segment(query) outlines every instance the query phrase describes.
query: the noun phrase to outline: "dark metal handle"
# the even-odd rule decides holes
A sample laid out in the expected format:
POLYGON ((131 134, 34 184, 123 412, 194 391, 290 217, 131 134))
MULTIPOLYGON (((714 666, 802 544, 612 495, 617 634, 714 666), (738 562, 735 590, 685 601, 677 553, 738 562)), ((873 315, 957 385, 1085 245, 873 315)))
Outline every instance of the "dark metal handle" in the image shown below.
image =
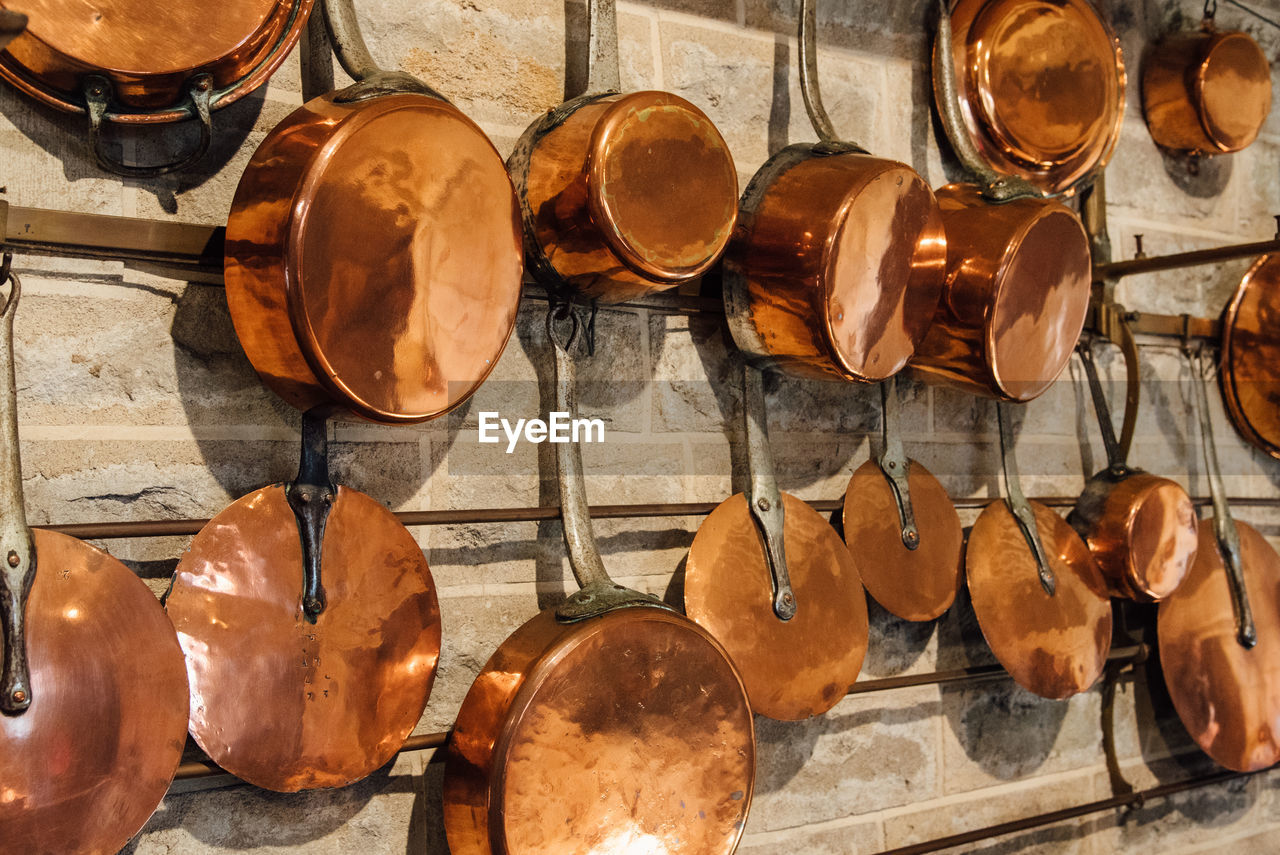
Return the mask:
POLYGON ((587 8, 588 24, 588 58, 587 93, 596 94, 621 91, 617 25, 616 0, 588 0, 587 8))
POLYGON ((816 0, 802 0, 799 18, 798 46, 798 61, 801 93, 810 122, 821 142, 815 150, 821 153, 833 153, 854 152, 866 154, 867 150, 856 143, 842 140, 838 137, 822 100, 817 67, 816 27, 816 0))
POLYGON ((1077 349, 1083 363, 1095 410, 1107 455, 1109 469, 1118 476, 1127 470, 1126 456, 1115 435, 1110 408, 1100 381, 1095 361, 1091 336, 1086 336, 1079 344, 1077 349))
POLYGON ((328 467, 327 431, 329 410, 328 406, 315 408, 304 413, 302 419, 300 463, 297 478, 286 486, 286 499, 296 518, 302 547, 304 584, 302 594, 302 604, 305 617, 313 624, 326 607, 326 599, 322 582, 322 556, 324 535, 328 516, 336 496, 336 488, 331 482, 328 467))
POLYGON ((2 49, 11 41, 25 30, 29 18, 24 14, 6 9, 0 9, 0 49, 2 49))
POLYGON ((211 101, 213 93, 213 77, 206 73, 193 76, 188 85, 189 109, 200 122, 200 140, 194 150, 176 161, 164 164, 141 166, 131 166, 112 159, 105 151, 103 138, 104 124, 113 95, 111 81, 99 75, 86 75, 83 90, 89 121, 89 140, 97 162, 105 170, 126 177, 138 179, 155 177, 188 168, 201 159, 209 149, 212 139, 211 101))
POLYGON ((420 80, 402 71, 388 71, 381 68, 374 59, 363 37, 352 0, 323 0, 324 14, 333 51, 343 69, 356 83, 334 94, 336 103, 355 103, 387 95, 409 93, 426 95, 447 101, 441 94, 420 80))
POLYGON ((763 540, 766 562, 771 577, 774 613, 780 620, 787 621, 795 617, 797 605, 789 576, 785 546, 785 512, 781 493, 777 485, 767 431, 767 418, 762 370, 743 360, 744 418, 748 457, 749 481, 745 497, 753 520, 763 540))
POLYGON ((920 533, 915 520, 909 487, 910 462, 897 431, 897 424, 899 407, 896 376, 892 376, 881 383, 884 449, 877 462, 891 488, 898 514, 902 541, 907 550, 916 550, 920 543, 920 533))
POLYGON ((1011 405, 1004 402, 997 402, 997 408, 1006 494, 1006 502, 1035 558, 1040 583, 1047 594, 1054 596, 1056 589, 1056 581, 1040 536, 1034 512, 1022 490, 1016 461, 1015 444, 1010 416, 1008 410, 1011 405))

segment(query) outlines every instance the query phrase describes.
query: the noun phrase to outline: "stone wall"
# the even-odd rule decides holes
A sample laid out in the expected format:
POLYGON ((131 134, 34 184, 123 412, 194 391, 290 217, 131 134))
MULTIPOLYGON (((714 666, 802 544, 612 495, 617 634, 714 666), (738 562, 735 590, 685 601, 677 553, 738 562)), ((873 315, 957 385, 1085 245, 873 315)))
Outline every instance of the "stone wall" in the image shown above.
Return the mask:
MULTIPOLYGON (((18 319, 18 372, 26 494, 32 523, 209 516, 252 488, 294 474, 298 415, 261 386, 237 343, 218 282, 174 280, 133 266, 24 257, 17 262, 27 291, 18 319)), ((1004 679, 952 688, 924 687, 848 698, 820 718, 796 725, 758 720, 760 772, 742 853, 876 851, 1111 795, 1102 746, 1100 688, 1062 703, 1039 700, 1004 679)), ((708 502, 728 496, 741 457, 737 397, 718 318, 608 309, 599 316, 600 354, 585 368, 584 411, 608 420, 607 444, 585 446, 589 493, 596 502, 708 502)), ((623 87, 672 89, 699 104, 731 143, 743 184, 772 150, 811 138, 795 78, 794 0, 638 0, 619 4, 623 87)), ((581 3, 558 0, 386 0, 360 3, 368 40, 380 58, 431 80, 481 124, 505 155, 529 122, 583 76, 583 52, 581 3)), ((177 785, 127 853, 445 853, 439 810, 442 765, 418 751, 346 790, 283 796, 222 780, 177 785)), ((1156 151, 1142 121, 1136 83, 1141 50, 1151 39, 1201 13, 1194 0, 1113 0, 1104 4, 1122 39, 1130 75, 1124 131, 1108 172, 1111 239, 1122 255, 1142 233, 1149 253, 1162 253, 1272 236, 1280 206, 1280 110, 1254 147, 1204 164, 1195 177, 1156 151)), ((341 480, 399 509, 521 506, 553 502, 550 455, 526 444, 512 454, 476 442, 475 413, 495 401, 514 417, 536 415, 543 305, 529 300, 492 383, 458 416, 414 429, 338 424, 333 469, 341 480)), ((138 183, 107 177, 84 158, 82 124, 0 90, 0 179, 12 204, 221 224, 239 176, 254 147, 301 99, 296 55, 264 90, 217 114, 216 148, 199 171, 138 183)), ((419 732, 447 729, 476 671, 515 626, 572 590, 557 523, 418 527, 441 596, 445 642, 438 681, 419 732)), ((932 3, 828 0, 819 13, 824 94, 837 127, 878 153, 909 161, 936 187, 957 174, 932 117, 926 59, 932 3)), ((980 852, 1270 852, 1280 847, 1280 775, 1260 775, 1158 801, 1130 813, 1103 813, 977 845, 980 852)), ((785 380, 770 397, 773 444, 783 488, 806 498, 836 498, 877 439, 877 390, 785 380)), ((908 448, 958 496, 998 495, 995 409, 986 401, 910 383, 904 423, 908 448)), ((1055 387, 1027 408, 1019 436, 1025 487, 1030 495, 1075 495, 1104 458, 1076 362, 1055 387)), ((1144 399, 1133 462, 1206 492, 1182 359, 1170 345, 1152 340, 1143 352, 1144 399)), ((1139 788, 1211 768, 1190 744, 1156 681, 1141 670, 1117 689, 1117 750, 1124 772, 1139 788)), ((935 624, 905 625, 873 605, 868 679, 990 662, 965 597, 935 624)), ((627 584, 662 594, 672 589, 699 518, 599 522, 598 534, 610 568, 627 584)), ((1241 277, 1242 262, 1127 280, 1119 296, 1133 309, 1215 315, 1241 277)), ((1275 495, 1280 467, 1239 441, 1214 400, 1214 419, 1231 494, 1275 495)), ((161 591, 185 543, 184 537, 102 543, 161 591)), ((124 139, 123 155, 147 160, 186 141, 182 134, 124 139)), ((1220 22, 1255 33, 1274 57, 1277 32, 1223 3, 1220 22)), ((1280 515, 1242 507, 1238 516, 1280 536, 1280 515)), ((1278 0, 1252 0, 1254 7, 1280 15, 1278 0)))

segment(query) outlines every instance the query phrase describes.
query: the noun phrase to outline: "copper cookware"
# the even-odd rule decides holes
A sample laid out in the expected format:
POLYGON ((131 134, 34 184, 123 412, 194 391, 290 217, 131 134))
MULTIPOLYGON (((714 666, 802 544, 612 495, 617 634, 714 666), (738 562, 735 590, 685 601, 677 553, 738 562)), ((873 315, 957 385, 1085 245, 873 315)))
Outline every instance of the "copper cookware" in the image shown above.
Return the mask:
POLYGON ((101 167, 129 177, 149 177, 188 167, 205 154, 212 137, 211 112, 229 105, 264 83, 286 58, 304 28, 313 0, 225 0, 214 7, 193 3, 155 3, 148 0, 108 0, 94 4, 74 0, 5 0, 5 9, 29 16, 27 31, 12 42, 0 56, 0 76, 25 93, 60 110, 88 115, 90 144, 101 167), (102 133, 107 122, 128 125, 181 121, 194 118, 201 123, 201 142, 192 153, 171 164, 137 167, 114 161, 103 148, 102 133))
POLYGON ((1111 594, 1145 602, 1159 601, 1170 595, 1182 582, 1197 552, 1197 519, 1194 505, 1188 493, 1177 483, 1129 466, 1123 449, 1116 438, 1107 400, 1098 377, 1091 338, 1079 345, 1107 454, 1108 466, 1090 479, 1067 520, 1086 542, 1106 580, 1111 594))
MULTIPOLYGON (((447 751, 444 786, 444 823, 452 855, 621 855, 643 851, 676 855, 728 855, 736 849, 752 798, 755 762, 754 729, 746 692, 729 656, 711 635, 655 598, 613 583, 598 554, 588 515, 580 449, 575 443, 556 445, 563 524, 570 563, 581 588, 558 608, 545 610, 511 635, 488 661, 463 701, 447 751)), ((547 324, 555 361, 556 410, 575 414, 573 346, 580 337, 578 315, 554 306, 547 324)))
POLYGON ((1049 508, 1026 499, 1020 487, 1014 454, 1014 438, 1006 403, 998 404, 1006 499, 989 504, 972 527, 966 550, 966 574, 974 611, 991 650, 1017 683, 1033 693, 1051 699, 1063 699, 1089 689, 1102 673, 1112 637, 1112 611, 1104 580, 1087 546, 1067 523, 1049 508))
POLYGON ((255 152, 237 190, 227 226, 225 274, 228 303, 240 342, 265 384, 299 410, 334 404, 357 416, 382 423, 409 424, 439 416, 463 402, 493 370, 514 325, 523 271, 518 207, 502 159, 482 131, 451 104, 409 75, 378 70, 358 32, 349 0, 335 0, 325 8, 340 59, 358 84, 311 100, 272 131, 255 152))
POLYGON ((1213 520, 1200 523, 1198 554, 1183 584, 1160 605, 1158 619, 1159 653, 1165 681, 1179 717, 1197 744, 1217 763, 1240 772, 1263 769, 1280 761, 1280 556, 1254 527, 1233 521, 1227 505, 1212 434, 1205 383, 1205 358, 1202 350, 1193 362, 1194 401, 1197 408, 1214 511, 1213 520))
POLYGON ((908 458, 897 432, 898 408, 896 380, 891 378, 881 385, 884 449, 880 455, 865 462, 853 473, 845 493, 842 518, 845 542, 858 554, 862 582, 878 603, 895 616, 912 621, 934 620, 950 607, 961 585, 964 536, 959 516, 943 485, 917 461, 908 458))
POLYGON ((1221 382, 1226 409, 1239 433, 1249 442, 1273 457, 1280 458, 1280 367, 1280 255, 1266 255, 1254 263, 1242 280, 1225 310, 1222 326, 1222 369, 1221 382))
MULTIPOLYGON (((1123 117, 1126 75, 1118 39, 1088 0, 956 0, 952 9, 949 46, 963 132, 987 162, 1002 173, 1027 179, 1041 194, 1069 194, 1089 175, 1105 166, 1116 146, 1123 117)), ((941 105, 944 95, 935 76, 935 93, 941 105)))
MULTIPOLYGON (((109 555, 75 538, 27 527, 21 483, 13 357, 13 321, 20 294, 18 279, 12 276, 12 289, 0 315, 0 420, 4 433, 0 462, 0 552, 8 556, 0 570, 0 623, 3 629, 3 673, 0 680, 0 847, 2 855, 114 855, 145 823, 166 793, 182 755, 188 703, 186 673, 174 631, 153 594, 128 568, 109 555)), ((9 259, 6 255, 0 281, 7 277, 9 259)))
POLYGON ((1269 60, 1252 37, 1241 31, 1218 31, 1215 26, 1211 7, 1207 5, 1205 19, 1199 31, 1172 33, 1155 45, 1144 60, 1142 75, 1142 104, 1152 139, 1162 148, 1202 155, 1237 152, 1254 142, 1271 109, 1272 89, 1269 60))
POLYGON ((549 111, 526 130, 507 162, 521 202, 529 263, 540 281, 552 288, 609 304, 678 285, 705 273, 722 253, 735 223, 738 177, 726 143, 708 117, 694 105, 674 94, 650 91, 620 95, 615 0, 591 0, 587 3, 590 55, 587 92, 549 111))

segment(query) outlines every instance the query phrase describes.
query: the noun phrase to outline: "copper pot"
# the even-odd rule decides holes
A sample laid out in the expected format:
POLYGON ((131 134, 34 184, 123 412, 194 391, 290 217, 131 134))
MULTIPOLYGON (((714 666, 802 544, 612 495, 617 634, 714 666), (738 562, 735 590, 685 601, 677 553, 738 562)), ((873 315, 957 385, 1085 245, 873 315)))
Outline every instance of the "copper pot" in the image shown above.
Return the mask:
POLYGON ((1222 366, 1221 381, 1223 397, 1231 421, 1244 439, 1273 458, 1280 459, 1280 356, 1280 254, 1267 254, 1258 259, 1242 279, 1224 312, 1222 327, 1222 366))

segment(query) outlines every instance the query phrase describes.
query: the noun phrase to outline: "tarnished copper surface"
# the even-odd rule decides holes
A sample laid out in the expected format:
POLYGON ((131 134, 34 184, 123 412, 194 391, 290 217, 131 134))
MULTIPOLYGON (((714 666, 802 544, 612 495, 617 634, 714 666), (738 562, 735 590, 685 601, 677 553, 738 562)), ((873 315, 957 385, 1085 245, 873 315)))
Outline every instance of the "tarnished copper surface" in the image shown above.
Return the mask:
POLYGON ((339 486, 324 532, 321 574, 328 605, 313 624, 305 619, 302 607, 302 556, 298 526, 281 485, 272 485, 245 496, 217 515, 195 538, 179 562, 166 606, 186 656, 191 688, 190 731, 216 764, 252 784, 278 791, 341 786, 364 777, 388 761, 421 718, 435 675, 442 640, 435 587, 419 545, 385 507, 358 491, 339 486))
POLYGON ((1272 89, 1269 61, 1254 39, 1244 32, 1207 30, 1175 33, 1159 42, 1144 61, 1142 77, 1143 110, 1154 142, 1166 148, 1209 154, 1236 152, 1246 147, 1255 140, 1271 109, 1272 89))
POLYGON ((817 153, 811 145, 793 145, 779 152, 755 175, 742 201, 739 225, 725 258, 725 285, 736 337, 741 348, 789 372, 806 376, 875 382, 901 371, 922 339, 937 307, 945 273, 946 241, 936 199, 925 181, 905 164, 850 151, 834 154, 817 153))
POLYGON ((225 276, 228 302, 239 339, 265 384, 300 410, 332 402, 363 418, 386 423, 412 423, 440 416, 466 399, 493 369, 514 325, 523 271, 518 205, 501 158, 480 129, 450 104, 424 95, 401 94, 341 105, 330 95, 311 100, 272 131, 256 151, 237 189, 227 227, 225 276))
POLYGON ((187 83, 195 74, 211 73, 217 95, 211 103, 214 108, 226 106, 256 88, 284 61, 305 25, 314 0, 225 0, 214 7, 193 3, 157 3, 150 0, 5 0, 4 7, 30 16, 28 29, 0 55, 0 76, 31 96, 60 109, 83 113, 83 75, 96 73, 111 80, 116 100, 131 110, 113 115, 117 121, 138 122, 171 121, 182 116, 168 109, 184 98, 187 83))
POLYGON ((686 613, 724 645, 743 678, 754 712, 779 720, 800 720, 825 712, 843 698, 859 673, 868 646, 868 619, 864 593, 854 559, 831 525, 805 502, 783 492, 785 519, 783 536, 790 578, 796 601, 796 615, 786 622, 774 615, 772 585, 761 537, 741 493, 722 502, 699 527, 687 560, 684 591, 686 613))
POLYGON ((850 550, 858 555, 858 566, 863 584, 874 599, 889 612, 905 620, 924 621, 936 619, 950 607, 962 582, 963 532, 958 513, 941 483, 921 464, 911 460, 908 478, 910 498, 919 534, 919 545, 913 550, 904 545, 899 514, 891 485, 875 460, 868 460, 853 473, 845 493, 843 512, 843 533, 850 550))
POLYGON ((1259 643, 1249 650, 1236 641, 1236 627, 1226 572, 1210 519, 1199 523, 1199 553, 1180 589, 1159 605, 1158 627, 1160 659, 1166 683, 1180 719, 1200 747, 1219 764, 1238 771, 1260 770, 1280 761, 1280 556, 1254 527, 1236 522, 1241 541, 1243 571, 1259 643))
POLYGON ((1043 589, 1031 549, 1005 502, 1001 499, 987 506, 972 528, 966 550, 966 575, 973 606, 984 636, 994 654, 1018 684, 1037 695, 1061 700, 1091 688, 1103 670, 1112 635, 1112 611, 1104 580, 1086 545, 1066 522, 1046 506, 1031 501, 1040 535, 1057 584, 1054 596, 1043 589))
POLYGON ((649 91, 587 99, 552 129, 536 122, 512 156, 510 165, 518 187, 523 185, 531 223, 530 237, 559 277, 587 297, 613 303, 671 287, 704 273, 722 254, 735 224, 738 192, 737 173, 727 145, 709 118, 690 102, 669 93, 649 91))
POLYGON ((1026 198, 998 205, 986 204, 974 185, 952 184, 937 191, 947 238, 947 280, 936 315, 911 364, 928 382, 1011 401, 1024 402, 1039 396, 1055 381, 1067 363, 1083 326, 1090 294, 1091 258, 1087 235, 1076 213, 1054 201, 1026 198))
POLYGON ((952 11, 952 37, 957 87, 965 128, 985 160, 1002 173, 1023 177, 1047 194, 1065 191, 1080 179, 1109 160, 1119 136, 1124 106, 1125 69, 1118 39, 1088 0, 957 0, 952 11))
POLYGON ((143 826, 162 799, 179 764, 185 741, 188 701, 186 670, 174 630, 154 595, 128 568, 107 554, 79 540, 36 528, 34 534, 38 568, 27 605, 27 641, 32 680, 32 706, 20 716, 0 715, 0 853, 7 855, 114 855, 143 826))
POLYGON ((1245 275, 1225 310, 1223 324, 1221 379, 1226 407, 1234 425, 1245 439, 1273 457, 1280 458, 1280 255, 1267 255, 1259 259, 1245 275))
POLYGON ((640 606, 622 609, 578 624, 558 624, 553 610, 545 610, 511 635, 489 660, 464 699, 448 746, 444 783, 444 823, 452 855, 612 855, 728 855, 736 849, 752 798, 755 763, 754 729, 745 691, 722 647, 695 623, 664 609, 640 606))

